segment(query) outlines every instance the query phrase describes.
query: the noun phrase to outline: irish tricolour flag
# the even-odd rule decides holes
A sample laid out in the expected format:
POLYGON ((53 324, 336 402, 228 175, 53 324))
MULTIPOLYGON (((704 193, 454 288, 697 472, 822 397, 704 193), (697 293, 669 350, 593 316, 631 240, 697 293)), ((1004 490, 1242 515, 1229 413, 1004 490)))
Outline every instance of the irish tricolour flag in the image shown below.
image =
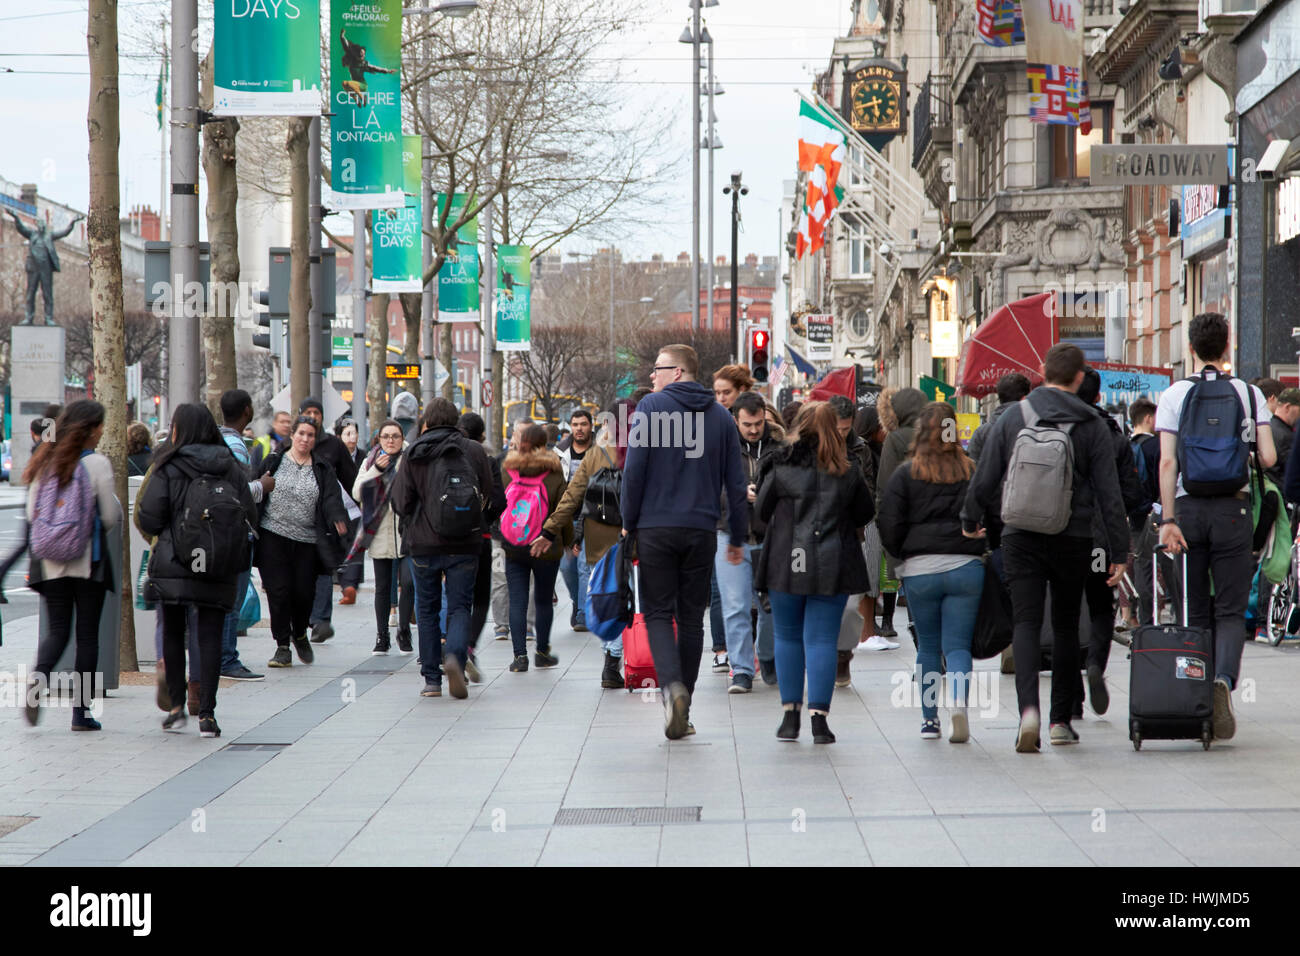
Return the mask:
POLYGON ((808 174, 804 209, 800 224, 797 255, 801 257, 806 252, 816 252, 823 244, 824 229, 843 192, 837 188, 838 178, 846 157, 847 139, 837 123, 822 109, 801 98, 799 119, 798 168, 808 174))

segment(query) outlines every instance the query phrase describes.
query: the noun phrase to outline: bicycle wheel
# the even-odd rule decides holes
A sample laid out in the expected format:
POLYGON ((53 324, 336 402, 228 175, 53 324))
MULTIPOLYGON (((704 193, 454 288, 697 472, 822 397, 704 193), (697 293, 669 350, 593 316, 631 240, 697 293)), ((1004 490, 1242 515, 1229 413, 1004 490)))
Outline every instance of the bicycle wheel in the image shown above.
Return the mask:
POLYGON ((1267 622, 1267 632, 1269 643, 1275 647, 1290 633, 1295 633, 1292 629, 1296 623, 1297 612, 1296 599, 1296 582, 1294 573, 1271 589, 1267 622))

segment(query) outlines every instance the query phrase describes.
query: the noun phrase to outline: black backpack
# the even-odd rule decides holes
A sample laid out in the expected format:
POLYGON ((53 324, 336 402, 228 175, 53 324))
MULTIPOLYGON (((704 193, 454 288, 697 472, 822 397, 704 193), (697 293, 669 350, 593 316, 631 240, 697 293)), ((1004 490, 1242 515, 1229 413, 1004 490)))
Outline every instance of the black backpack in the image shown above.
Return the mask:
POLYGON ((460 539, 483 533, 482 506, 483 500, 476 473, 468 457, 453 439, 448 439, 435 451, 429 464, 428 485, 430 495, 422 504, 434 531, 443 539, 460 539))
POLYGON ((203 579, 233 579, 249 567, 249 526, 237 483, 229 478, 201 474, 190 481, 173 522, 173 544, 176 561, 195 577, 203 579))
POLYGON ((622 471, 616 468, 606 467, 599 470, 589 481, 586 488, 583 505, 583 516, 604 524, 616 527, 622 527, 621 502, 621 493, 623 477, 622 471))

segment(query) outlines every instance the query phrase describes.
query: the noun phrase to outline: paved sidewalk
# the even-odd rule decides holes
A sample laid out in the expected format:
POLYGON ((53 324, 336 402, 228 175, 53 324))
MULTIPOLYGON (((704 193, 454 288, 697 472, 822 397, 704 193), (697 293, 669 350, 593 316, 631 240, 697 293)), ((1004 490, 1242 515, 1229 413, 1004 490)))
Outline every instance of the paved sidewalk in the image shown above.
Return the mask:
MULTIPOLYGON (((920 711, 909 704, 912 649, 855 654, 852 689, 836 692, 830 722, 840 741, 831 746, 776 741, 780 712, 776 690, 759 683, 750 695, 727 695, 725 677, 703 668, 692 713, 698 736, 666 742, 658 697, 600 689, 601 648, 596 638, 570 631, 563 587, 554 642, 559 668, 508 674, 511 651, 487 629, 479 656, 486 683, 472 686, 468 701, 419 699, 420 680, 413 656, 372 657, 373 615, 368 588, 354 607, 335 608, 336 637, 316 650, 316 664, 269 672, 267 681, 222 689, 217 710, 224 737, 203 741, 193 719, 184 735, 163 735, 151 686, 124 686, 107 701, 101 734, 70 734, 67 710, 50 710, 38 730, 27 728, 19 706, 0 707, 0 835, 0 864, 71 865, 428 865, 461 864, 633 865, 938 864, 1203 865, 1300 863, 1300 718, 1294 699, 1300 668, 1296 649, 1248 645, 1242 673, 1255 680, 1254 701, 1238 704, 1238 735, 1205 754, 1197 743, 1149 743, 1137 754, 1127 740, 1127 654, 1117 645, 1111 658, 1111 714, 1079 723, 1082 745, 1017 756, 1013 678, 995 674, 995 660, 980 664, 980 677, 1004 705, 984 717, 972 711, 972 742, 961 746, 919 738, 920 711), (581 811, 601 808, 607 823, 584 820, 581 811)), ((34 617, 6 626, 0 671, 21 672, 34 656, 34 617)), ((240 642, 244 661, 260 671, 273 646, 264 627, 240 642)))

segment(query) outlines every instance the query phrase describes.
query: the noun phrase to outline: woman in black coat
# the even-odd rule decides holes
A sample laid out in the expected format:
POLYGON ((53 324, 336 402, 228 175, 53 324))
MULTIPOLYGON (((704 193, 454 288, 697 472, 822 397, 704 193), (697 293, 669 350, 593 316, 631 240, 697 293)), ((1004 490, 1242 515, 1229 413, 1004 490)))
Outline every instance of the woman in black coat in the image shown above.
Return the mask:
POLYGON ((942 652, 951 684, 952 702, 950 742, 961 743, 970 739, 966 705, 972 668, 971 641, 983 587, 985 541, 962 536, 960 512, 975 465, 959 445, 956 412, 948 403, 931 402, 918 415, 910 459, 899 466, 888 480, 877 521, 884 548, 901 559, 898 576, 905 582, 909 613, 916 627, 918 644, 917 663, 922 701, 922 738, 939 739, 940 731, 937 708, 941 683, 940 658, 942 652))
POLYGON ((347 555, 342 540, 348 529, 347 514, 335 469, 314 451, 320 428, 314 418, 305 415, 298 418, 282 451, 274 452, 263 461, 262 472, 275 478, 275 489, 263 500, 256 557, 270 611, 272 633, 278 647, 268 667, 292 667, 291 640, 301 662, 310 664, 315 658, 307 635, 317 576, 332 573, 347 555))
POLYGON ((196 607, 200 678, 199 701, 200 736, 219 737, 221 732, 214 718, 221 659, 221 641, 226 615, 238 605, 237 578, 248 565, 248 533, 258 517, 244 470, 225 443, 208 408, 200 404, 184 404, 174 411, 170 443, 159 452, 138 493, 134 520, 144 536, 154 538, 148 572, 148 591, 162 606, 164 664, 170 699, 174 705, 163 722, 163 730, 176 733, 186 725, 186 622, 188 606, 196 607))
POLYGON ((768 530, 755 574, 755 588, 770 592, 775 634, 776 669, 785 716, 776 736, 789 741, 798 737, 806 670, 809 707, 815 743, 835 742, 826 720, 836 676, 837 642, 847 595, 867 590, 868 575, 860 543, 861 529, 873 518, 874 506, 861 470, 849 464, 844 440, 838 435, 838 415, 828 403, 810 402, 802 407, 794 421, 794 440, 764 460, 754 507, 756 518, 766 523, 768 530))

